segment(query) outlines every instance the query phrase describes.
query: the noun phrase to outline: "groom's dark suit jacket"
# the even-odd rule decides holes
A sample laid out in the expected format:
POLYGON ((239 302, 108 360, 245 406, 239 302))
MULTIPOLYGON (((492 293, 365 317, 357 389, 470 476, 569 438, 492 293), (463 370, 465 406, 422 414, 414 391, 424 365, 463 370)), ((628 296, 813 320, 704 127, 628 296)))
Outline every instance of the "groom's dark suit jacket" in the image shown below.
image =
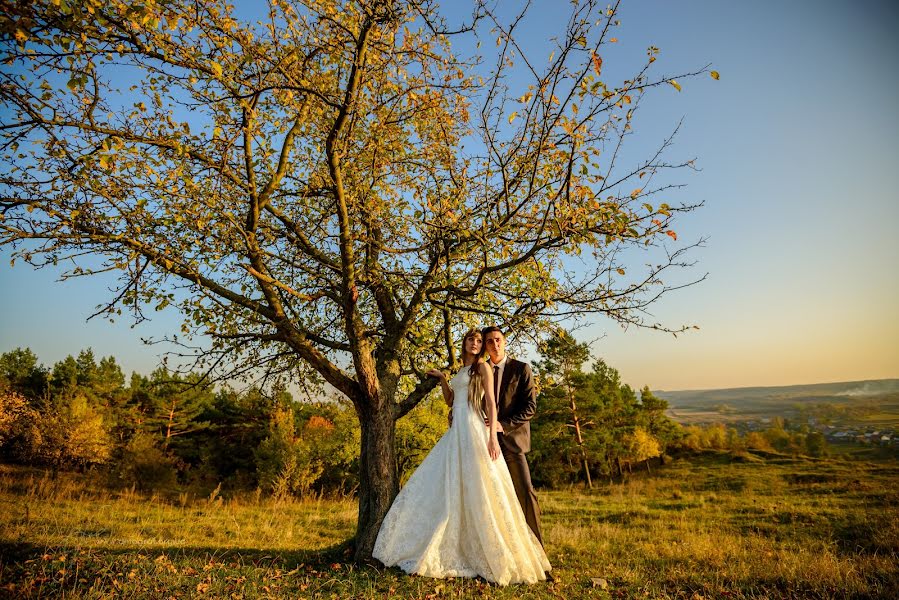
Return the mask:
POLYGON ((504 433, 499 436, 500 445, 505 452, 518 453, 527 453, 530 449, 530 420, 536 412, 537 405, 536 398, 537 394, 533 375, 529 364, 508 357, 504 369, 497 400, 498 408, 498 420, 503 427, 504 433))

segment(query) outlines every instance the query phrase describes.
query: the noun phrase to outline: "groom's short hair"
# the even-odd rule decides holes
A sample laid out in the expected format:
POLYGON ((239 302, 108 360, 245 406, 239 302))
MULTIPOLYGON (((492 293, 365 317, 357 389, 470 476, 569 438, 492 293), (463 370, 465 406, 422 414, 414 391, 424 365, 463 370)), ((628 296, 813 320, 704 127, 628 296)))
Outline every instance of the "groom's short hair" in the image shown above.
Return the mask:
POLYGON ((488 334, 494 332, 499 332, 504 339, 506 337, 504 333, 500 327, 495 325, 489 326, 484 328, 481 333, 484 340, 486 340, 488 334))

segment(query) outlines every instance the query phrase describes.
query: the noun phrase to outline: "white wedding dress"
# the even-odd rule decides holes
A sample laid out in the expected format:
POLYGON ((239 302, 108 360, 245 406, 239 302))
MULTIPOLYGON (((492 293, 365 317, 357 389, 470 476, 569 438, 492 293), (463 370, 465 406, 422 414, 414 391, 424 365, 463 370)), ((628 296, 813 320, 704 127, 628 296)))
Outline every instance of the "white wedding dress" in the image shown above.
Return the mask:
POLYGON ((398 566, 406 572, 435 578, 479 576, 501 585, 523 582, 530 583, 546 579, 545 572, 552 569, 543 548, 529 528, 517 499, 507 465, 501 456, 491 461, 487 448, 488 431, 483 416, 470 408, 467 399, 470 367, 464 367, 449 382, 454 392, 452 425, 436 444, 399 493, 382 524, 374 547, 373 556, 387 566, 398 566))

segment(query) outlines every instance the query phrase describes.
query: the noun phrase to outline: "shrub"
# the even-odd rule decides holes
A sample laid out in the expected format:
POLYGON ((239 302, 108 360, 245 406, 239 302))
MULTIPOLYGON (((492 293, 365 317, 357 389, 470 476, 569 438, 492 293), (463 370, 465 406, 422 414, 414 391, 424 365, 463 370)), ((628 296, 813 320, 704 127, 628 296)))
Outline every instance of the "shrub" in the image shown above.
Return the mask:
POLYGON ((36 416, 35 411, 31 408, 23 395, 5 385, 0 388, 0 450, 9 455, 20 455, 31 445, 31 441, 36 433, 33 428, 36 416))
POLYGON ((774 450, 767 438, 762 433, 754 431, 750 431, 746 433, 744 440, 745 445, 748 449, 772 452, 774 450))
POLYGON ((255 452, 257 473, 260 487, 277 497, 306 495, 324 470, 321 461, 314 457, 309 443, 296 435, 295 415, 291 409, 282 407, 273 412, 269 427, 269 436, 264 439, 255 452))
POLYGON ((144 491, 171 488, 177 484, 178 466, 177 460, 159 446, 153 435, 138 431, 129 441, 122 451, 120 458, 117 463, 116 475, 119 483, 126 485, 133 485, 144 491))
POLYGON ((112 451, 112 441, 104 423, 103 415, 89 404, 83 394, 66 392, 46 402, 43 408, 34 412, 33 428, 28 434, 26 447, 22 449, 23 458, 29 462, 49 465, 55 469, 71 467, 82 468, 91 465, 104 463, 110 458, 112 451))

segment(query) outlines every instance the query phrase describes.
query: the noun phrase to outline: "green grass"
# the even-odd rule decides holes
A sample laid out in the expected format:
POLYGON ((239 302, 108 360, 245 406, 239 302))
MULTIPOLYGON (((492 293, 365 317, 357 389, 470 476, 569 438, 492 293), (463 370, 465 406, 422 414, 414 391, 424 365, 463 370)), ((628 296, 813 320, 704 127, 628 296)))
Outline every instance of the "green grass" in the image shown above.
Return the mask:
POLYGON ((0 593, 13 597, 130 598, 387 598, 586 598, 788 598, 899 597, 899 463, 796 459, 782 456, 735 458, 725 454, 708 454, 689 460, 678 460, 650 475, 641 473, 620 484, 604 484, 593 490, 540 491, 548 555, 554 566, 555 582, 500 588, 479 580, 436 580, 406 575, 397 570, 349 564, 343 543, 353 534, 356 506, 349 500, 270 501, 250 495, 238 498, 150 498, 130 493, 113 493, 67 477, 55 482, 8 469, 0 473, 0 593))

